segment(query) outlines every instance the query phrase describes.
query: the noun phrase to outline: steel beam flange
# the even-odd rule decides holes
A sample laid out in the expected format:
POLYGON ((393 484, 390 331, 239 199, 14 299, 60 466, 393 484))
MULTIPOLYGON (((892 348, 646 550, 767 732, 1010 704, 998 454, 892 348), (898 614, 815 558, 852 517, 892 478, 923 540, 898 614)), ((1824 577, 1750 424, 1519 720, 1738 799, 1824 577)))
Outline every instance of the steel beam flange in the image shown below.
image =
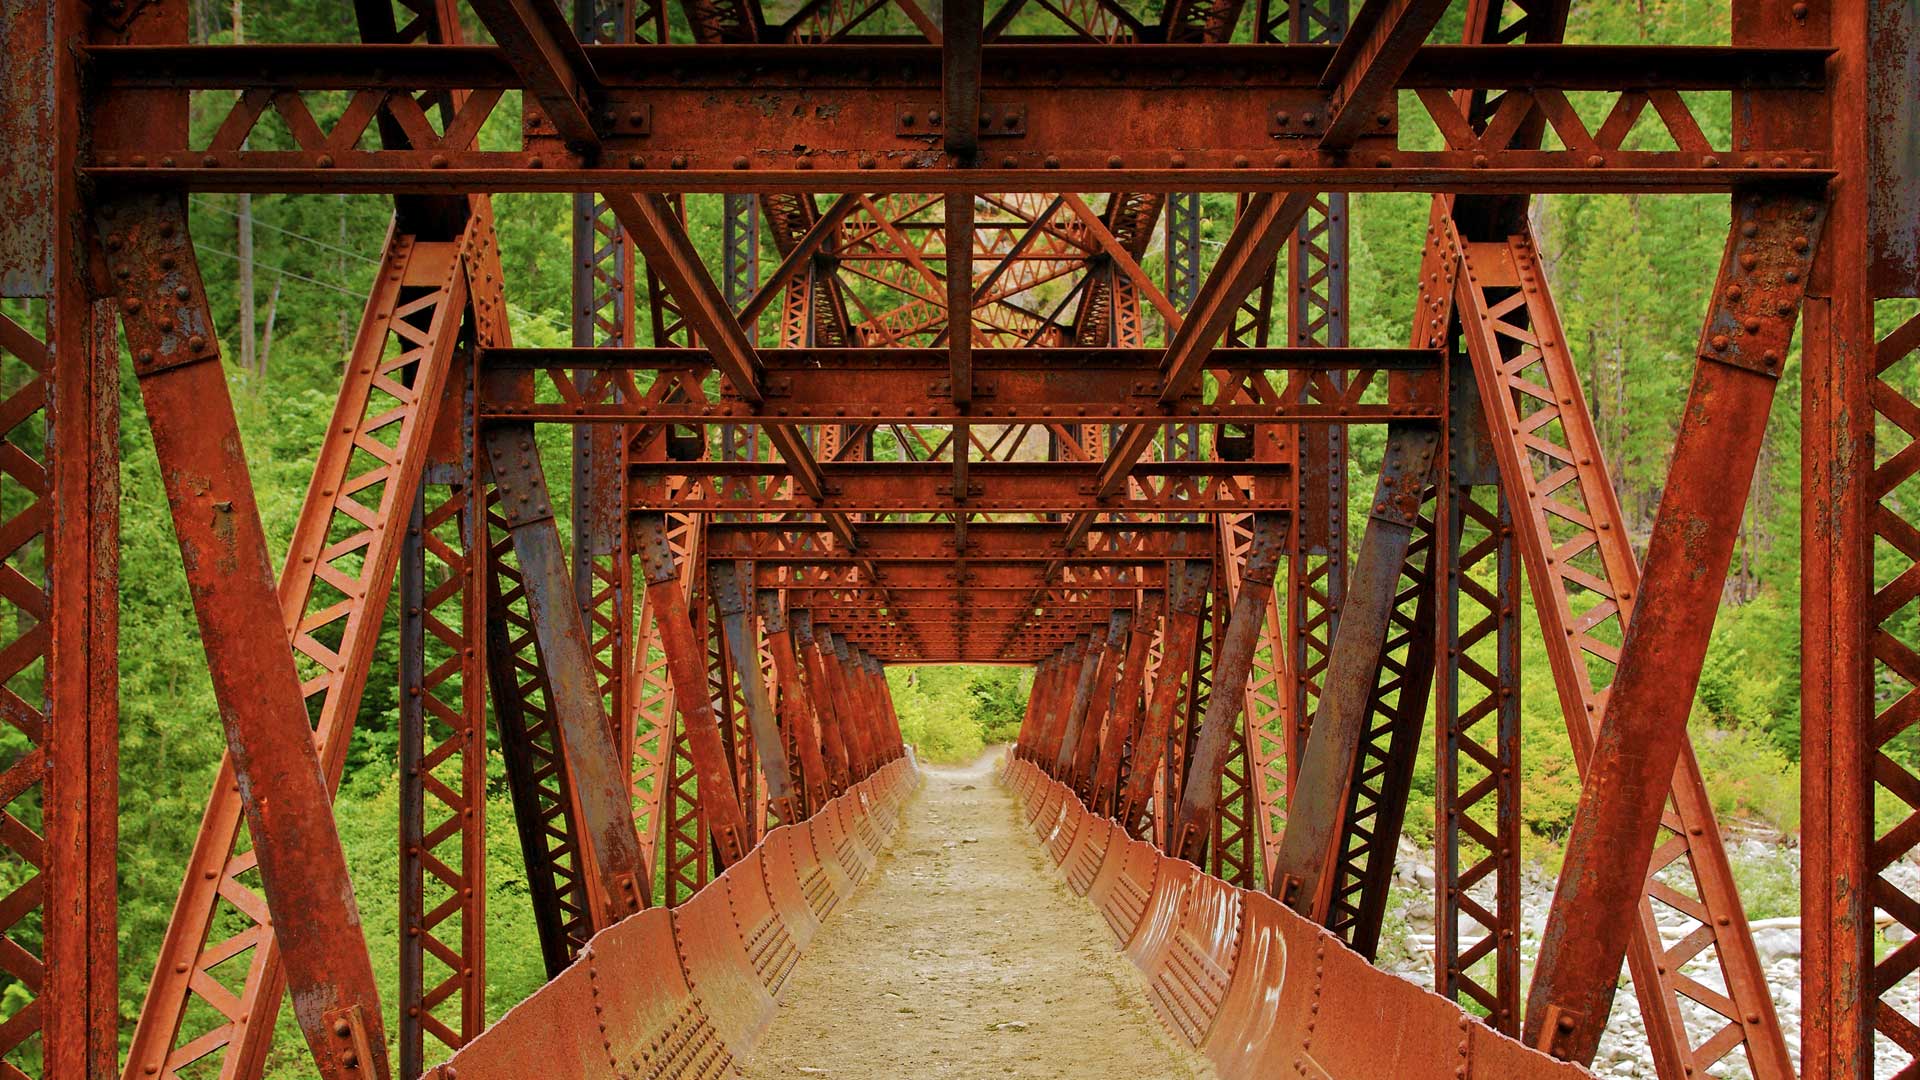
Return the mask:
POLYGON ((664 513, 647 515, 635 515, 636 519, 648 518, 655 527, 633 529, 643 577, 648 586, 678 579, 672 552, 667 542, 664 513))
POLYGON ((1826 200, 1820 191, 1790 194, 1751 191, 1735 196, 1733 240, 1726 249, 1718 277, 1720 289, 1711 299, 1712 305, 1697 352, 1699 360, 1726 364, 1777 379, 1781 374, 1826 216, 1826 200))
POLYGON ((95 222, 106 253, 107 267, 132 350, 136 375, 142 378, 182 366, 219 360, 220 352, 210 323, 204 287, 197 268, 188 227, 184 194, 176 193, 144 194, 103 201, 98 208, 95 222))
POLYGON ((535 463, 532 429, 530 425, 500 425, 493 428, 490 438, 483 440, 493 481, 500 495, 498 509, 510 529, 553 518, 550 495, 542 472, 535 463))
POLYGON ((1439 430, 1437 425, 1390 424, 1385 459, 1382 463, 1378 491, 1369 515, 1371 519, 1410 528, 1418 521, 1424 494, 1431 481, 1431 463, 1438 446, 1439 430))

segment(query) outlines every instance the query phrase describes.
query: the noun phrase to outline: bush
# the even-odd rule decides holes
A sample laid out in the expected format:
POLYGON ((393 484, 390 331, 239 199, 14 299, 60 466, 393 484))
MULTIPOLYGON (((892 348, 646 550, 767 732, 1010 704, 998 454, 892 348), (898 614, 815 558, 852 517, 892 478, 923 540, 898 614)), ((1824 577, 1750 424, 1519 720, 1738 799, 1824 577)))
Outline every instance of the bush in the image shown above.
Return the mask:
POLYGON ((923 759, 936 762, 972 761, 990 743, 1007 742, 1017 737, 1032 676, 1023 668, 954 665, 889 668, 887 675, 906 743, 913 745, 923 759))

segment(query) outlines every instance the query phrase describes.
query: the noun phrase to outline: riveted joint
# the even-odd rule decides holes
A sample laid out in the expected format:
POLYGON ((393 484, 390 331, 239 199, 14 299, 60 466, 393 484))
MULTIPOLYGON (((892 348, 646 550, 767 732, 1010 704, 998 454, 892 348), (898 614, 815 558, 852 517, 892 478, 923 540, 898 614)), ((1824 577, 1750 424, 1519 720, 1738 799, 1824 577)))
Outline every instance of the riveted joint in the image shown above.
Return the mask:
POLYGON ((1369 514, 1370 519, 1409 528, 1415 525, 1432 479, 1432 463, 1438 447, 1439 435, 1437 425, 1390 425, 1388 441, 1376 493, 1369 514))
POLYGON ((1735 367, 1777 380, 1781 376, 1824 223, 1828 204, 1819 193, 1795 192, 1749 192, 1735 197, 1733 220, 1705 328, 1696 354, 1699 360, 1735 367))
POLYGON ((184 198, 177 193, 157 193, 110 200, 99 205, 96 227, 104 248, 105 262, 134 361, 135 374, 142 379, 178 368, 219 360, 220 354, 188 227, 184 198))
POLYGON ((650 587, 675 580, 677 576, 673 553, 667 541, 665 515, 656 513, 641 513, 634 516, 633 526, 643 578, 650 587))

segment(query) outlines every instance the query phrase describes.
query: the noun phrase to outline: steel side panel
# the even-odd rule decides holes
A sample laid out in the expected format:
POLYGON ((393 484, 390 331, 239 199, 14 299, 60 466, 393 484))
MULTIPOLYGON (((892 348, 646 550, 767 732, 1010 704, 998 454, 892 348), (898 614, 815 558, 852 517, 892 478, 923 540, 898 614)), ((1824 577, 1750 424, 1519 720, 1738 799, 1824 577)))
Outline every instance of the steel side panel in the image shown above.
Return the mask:
POLYGON ((1070 889, 1078 896, 1087 895, 1095 877, 1102 868, 1115 835, 1124 835, 1112 820, 1090 815, 1080 828, 1074 843, 1062 865, 1070 889))
POLYGON ((628 1068, 646 1075, 705 1080, 733 1075, 733 1056, 691 992, 678 964, 665 961, 675 957, 674 921, 668 909, 654 908, 629 918, 596 935, 587 947, 580 965, 588 968, 600 1035, 616 1075, 628 1068))
POLYGON ((1138 925, 1126 947, 1126 952, 1142 973, 1151 979, 1162 963, 1162 957, 1178 927, 1186 896, 1203 873, 1191 864, 1156 852, 1157 864, 1153 889, 1138 925))
POLYGON ((1301 961, 1312 956, 1316 940, 1326 934, 1264 893, 1249 891, 1243 894, 1239 948, 1232 969, 1232 980, 1209 1035, 1201 1047, 1222 1077, 1259 1076, 1286 1069, 1304 1031, 1311 1002, 1311 966, 1301 961))
POLYGON ((1044 848, 1056 867, 1063 867, 1066 855, 1089 814, 1076 799, 1063 799, 1056 823, 1045 839, 1044 848))
POLYGON ((1089 889, 1088 898, 1099 910, 1116 938, 1116 944, 1123 947, 1133 939, 1145 916, 1157 883, 1160 861, 1158 852, 1144 841, 1127 838, 1123 842, 1112 845, 1093 886, 1089 889))
POLYGON ((815 911, 809 889, 831 896, 831 886, 812 851, 810 836, 804 829, 782 825, 768 833, 761 845, 767 890, 775 910, 785 924, 797 947, 804 950, 821 927, 825 911, 815 911))
POLYGON ((550 1080, 598 1080, 611 1074, 610 1060, 600 1040, 600 1033, 582 1019, 593 1015, 594 998, 585 964, 576 963, 504 1014, 485 1035, 462 1050, 436 1071, 442 1078, 456 1074, 463 1080, 520 1080, 533 1075, 550 1080))
POLYGON ((1313 1017, 1317 1025, 1302 1036, 1302 1054, 1332 1078, 1393 1077, 1399 1080, 1458 1080, 1461 1068, 1469 1065, 1471 1020, 1451 1002, 1371 966, 1363 958, 1330 939, 1316 947, 1312 962, 1317 992, 1313 1017))
POLYGON ((747 1053, 772 1015, 775 1000, 749 960, 746 946, 732 909, 731 887, 735 870, 748 865, 744 859, 672 911, 675 932, 687 978, 701 1006, 728 1047, 737 1055, 747 1053))
POLYGON ((1164 1025, 1194 1047, 1204 1043, 1229 987, 1238 942, 1242 891, 1215 876, 1196 873, 1186 891, 1179 917, 1149 972, 1149 1000, 1164 1025))

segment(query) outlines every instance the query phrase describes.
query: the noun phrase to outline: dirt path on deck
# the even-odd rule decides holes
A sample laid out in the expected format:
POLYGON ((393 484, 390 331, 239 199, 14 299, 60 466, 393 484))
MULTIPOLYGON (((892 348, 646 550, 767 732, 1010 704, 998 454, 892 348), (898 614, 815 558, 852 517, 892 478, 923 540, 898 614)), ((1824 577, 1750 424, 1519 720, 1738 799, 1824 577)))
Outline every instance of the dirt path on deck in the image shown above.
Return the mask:
POLYGON ((998 753, 966 769, 925 768, 927 784, 909 804, 893 846, 847 904, 831 917, 783 989, 778 1014, 745 1071, 750 1080, 794 1080, 823 1077, 898 1080, 945 1077, 1075 1080, 1123 1076, 1133 1080, 1187 1080, 1212 1076, 1203 1059, 1171 1041, 1150 1011, 1141 981, 1090 904, 1072 894, 1057 876, 994 774, 998 753))

